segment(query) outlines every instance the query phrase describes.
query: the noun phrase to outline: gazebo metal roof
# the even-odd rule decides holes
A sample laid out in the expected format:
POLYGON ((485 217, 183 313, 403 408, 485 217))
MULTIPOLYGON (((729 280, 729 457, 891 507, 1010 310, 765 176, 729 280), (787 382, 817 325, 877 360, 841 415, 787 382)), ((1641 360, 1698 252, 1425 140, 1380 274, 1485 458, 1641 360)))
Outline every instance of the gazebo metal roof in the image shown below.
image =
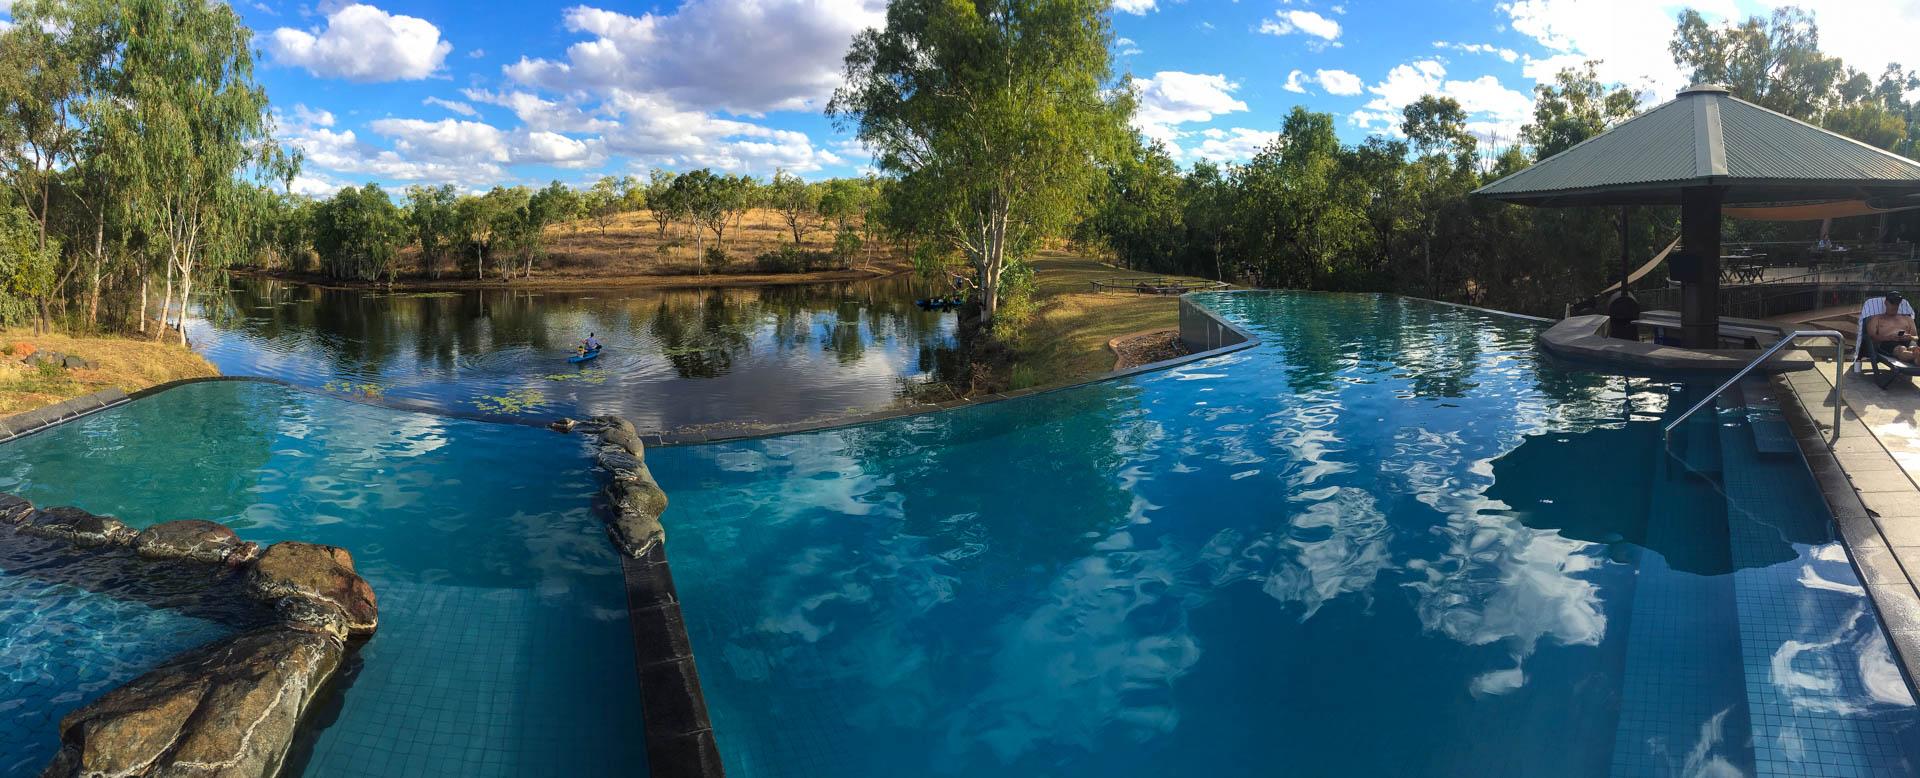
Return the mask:
POLYGON ((1678 204, 1686 187, 1717 187, 1725 204, 1833 199, 1862 199, 1920 191, 1920 163, 1733 97, 1722 86, 1693 86, 1678 97, 1549 158, 1476 190, 1474 195, 1532 206, 1678 204))

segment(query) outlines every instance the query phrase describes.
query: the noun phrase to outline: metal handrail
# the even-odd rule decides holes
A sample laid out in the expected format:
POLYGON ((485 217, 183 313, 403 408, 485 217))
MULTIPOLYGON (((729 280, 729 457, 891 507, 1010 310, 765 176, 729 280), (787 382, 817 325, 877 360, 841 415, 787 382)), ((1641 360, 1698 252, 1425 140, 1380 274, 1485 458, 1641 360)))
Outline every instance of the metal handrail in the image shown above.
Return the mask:
POLYGON ((1834 431, 1833 440, 1837 441, 1840 431, 1844 403, 1841 387, 1845 371, 1844 346, 1844 337, 1842 333, 1832 330, 1807 330, 1788 333, 1777 343, 1768 349, 1712 392, 1663 428, 1666 443, 1670 449, 1672 431, 1695 413, 1700 410, 1774 354, 1802 337, 1827 337, 1834 339, 1836 372, 1834 382, 1834 431))

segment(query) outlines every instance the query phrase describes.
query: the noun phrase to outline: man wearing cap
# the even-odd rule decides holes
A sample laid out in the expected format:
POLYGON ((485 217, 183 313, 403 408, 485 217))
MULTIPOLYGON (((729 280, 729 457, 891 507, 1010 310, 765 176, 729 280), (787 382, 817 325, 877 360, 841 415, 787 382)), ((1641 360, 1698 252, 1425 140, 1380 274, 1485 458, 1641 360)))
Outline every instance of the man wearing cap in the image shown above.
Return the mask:
POLYGON ((1866 322, 1866 331, 1875 348, 1881 353, 1910 364, 1920 363, 1920 348, 1915 348, 1916 327, 1913 307, 1897 292, 1889 292, 1884 298, 1884 307, 1879 307, 1882 312, 1871 314, 1866 322))

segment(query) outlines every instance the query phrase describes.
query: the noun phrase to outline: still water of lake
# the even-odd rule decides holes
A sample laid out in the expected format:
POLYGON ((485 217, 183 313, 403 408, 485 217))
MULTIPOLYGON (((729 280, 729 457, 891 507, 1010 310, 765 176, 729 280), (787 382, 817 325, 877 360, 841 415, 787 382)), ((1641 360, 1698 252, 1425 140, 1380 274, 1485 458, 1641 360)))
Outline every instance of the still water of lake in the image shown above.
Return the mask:
POLYGON ((405 292, 329 288, 258 278, 237 278, 187 322, 192 344, 225 375, 266 376, 345 395, 360 394, 457 413, 515 413, 542 420, 560 416, 623 415, 643 429, 779 424, 887 408, 912 387, 955 369, 955 314, 920 311, 908 277, 828 284, 712 289, 496 290, 405 292), (583 363, 568 363, 574 345, 592 331, 607 345, 599 358, 583 363))

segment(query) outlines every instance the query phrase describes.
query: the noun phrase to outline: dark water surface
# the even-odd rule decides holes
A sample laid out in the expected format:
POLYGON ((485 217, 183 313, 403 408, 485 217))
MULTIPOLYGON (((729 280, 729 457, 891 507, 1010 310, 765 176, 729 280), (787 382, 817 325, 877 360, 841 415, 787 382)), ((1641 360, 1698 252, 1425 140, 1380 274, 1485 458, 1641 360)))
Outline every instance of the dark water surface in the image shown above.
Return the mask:
POLYGON ((738 423, 776 424, 888 408, 912 385, 952 367, 956 315, 919 311, 910 279, 900 277, 843 283, 723 289, 616 289, 603 291, 489 290, 420 293, 327 288, 260 278, 238 278, 187 325, 194 344, 223 374, 267 376, 337 392, 371 394, 457 412, 519 413, 535 416, 618 414, 649 430, 738 423), (572 346, 592 331, 608 346, 598 359, 578 365, 567 362, 572 346))

